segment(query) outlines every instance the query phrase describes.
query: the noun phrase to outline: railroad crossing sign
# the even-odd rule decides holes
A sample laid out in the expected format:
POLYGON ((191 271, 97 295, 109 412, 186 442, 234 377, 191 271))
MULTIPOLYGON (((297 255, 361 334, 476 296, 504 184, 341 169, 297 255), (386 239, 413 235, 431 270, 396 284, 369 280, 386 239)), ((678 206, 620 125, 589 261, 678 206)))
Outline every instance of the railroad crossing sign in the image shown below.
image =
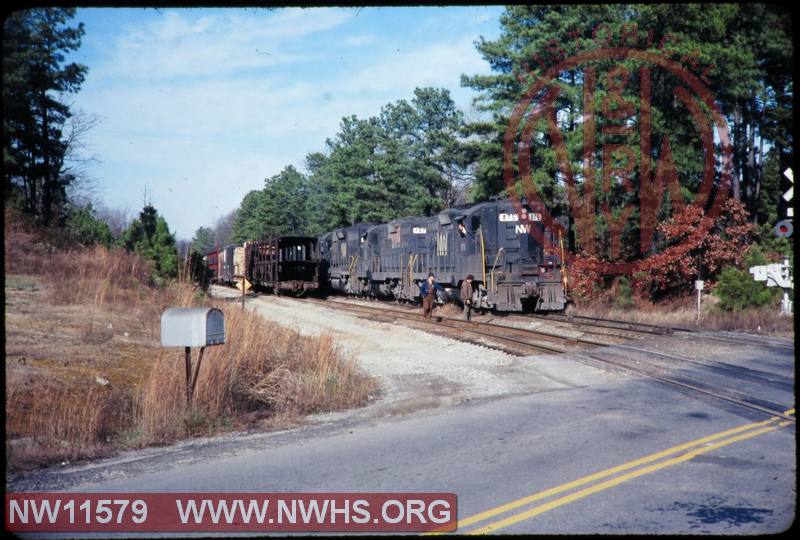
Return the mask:
POLYGON ((780 287, 784 290, 783 299, 781 305, 781 311, 784 315, 792 313, 792 303, 789 298, 788 290, 793 288, 793 280, 791 274, 791 268, 787 257, 783 264, 777 263, 751 267, 748 271, 752 274, 755 281, 766 281, 767 287, 780 287))
MULTIPOLYGON (((793 225, 792 221, 793 215, 793 206, 790 205, 793 198, 793 185, 782 195, 782 198, 789 204, 786 209, 786 214, 789 219, 784 219, 778 222, 773 229, 773 234, 780 238, 787 238, 792 236, 793 232, 793 225)), ((789 181, 793 184, 793 172, 791 168, 787 168, 783 173, 789 181)))
POLYGON ((243 292, 249 291, 252 287, 252 285, 246 278, 242 277, 240 279, 236 281, 236 285, 237 289, 243 292))
POLYGON ((775 263, 775 264, 764 265, 751 267, 748 271, 752 274, 755 281, 766 281, 767 287, 793 288, 793 282, 790 277, 788 264, 775 263))
MULTIPOLYGON (((783 195, 783 199, 788 202, 792 201, 793 195, 793 186, 791 186, 783 195)), ((784 174, 790 181, 793 184, 793 172, 791 168, 787 168, 784 172, 784 174)), ((793 207, 789 206, 787 209, 787 217, 793 217, 793 207)))

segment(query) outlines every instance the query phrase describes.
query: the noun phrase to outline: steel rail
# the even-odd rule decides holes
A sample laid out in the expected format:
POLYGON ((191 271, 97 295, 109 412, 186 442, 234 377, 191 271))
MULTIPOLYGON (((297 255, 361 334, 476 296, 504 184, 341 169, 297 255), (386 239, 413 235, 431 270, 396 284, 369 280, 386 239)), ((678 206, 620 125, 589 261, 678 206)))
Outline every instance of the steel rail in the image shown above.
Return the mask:
POLYGON ((631 371, 663 383, 683 388, 695 392, 722 400, 772 416, 778 416, 793 423, 797 422, 795 418, 782 412, 758 405, 733 397, 724 395, 715 390, 711 390, 673 378, 655 374, 643 369, 630 366, 630 365, 613 361, 595 354, 585 352, 581 352, 574 356, 578 357, 583 356, 623 370, 631 371))
MULTIPOLYGON (((620 320, 581 316, 571 316, 555 314, 545 315, 530 314, 529 316, 533 318, 563 322, 577 326, 589 326, 648 334, 661 335, 669 334, 677 329, 674 328, 620 320)), ((692 331, 690 330, 680 330, 683 331, 692 331)))
MULTIPOLYGON (((393 313, 392 317, 396 319, 402 319, 429 325, 435 328, 445 328, 462 332, 466 332, 484 337, 492 340, 509 343, 539 352, 544 351, 550 353, 564 353, 567 349, 519 339, 508 336, 501 336, 494 333, 486 332, 473 328, 464 328, 458 323, 473 323, 477 325, 482 325, 487 323, 476 323, 472 321, 463 321, 443 316, 436 316, 437 320, 445 322, 446 326, 436 322, 425 321, 422 314, 388 308, 367 306, 345 302, 324 300, 326 301, 315 301, 322 305, 337 304, 347 311, 367 313, 386 317, 388 313, 393 313)), ((553 336, 546 334, 550 337, 559 338, 564 341, 570 340, 561 336, 553 336)), ((514 329, 511 327, 502 327, 506 329, 514 329)), ((489 344, 481 343, 483 345, 490 346, 489 344)))
MULTIPOLYGON (((438 329, 446 329, 472 333, 500 342, 505 342, 533 350, 560 353, 568 352, 566 349, 533 343, 529 341, 480 331, 473 328, 464 328, 458 325, 468 324, 478 327, 482 326, 560 340, 566 342, 575 342, 598 346, 609 346, 613 344, 580 338, 572 338, 535 330, 485 322, 467 321, 444 316, 436 316, 437 320, 447 323, 447 325, 421 320, 422 314, 407 310, 374 306, 367 306, 346 301, 305 299, 301 301, 310 301, 324 305, 336 304, 345 310, 358 314, 376 316, 386 321, 401 319, 426 324, 438 329)), ((576 358, 585 357, 622 370, 626 370, 660 382, 728 402, 748 409, 796 423, 796 418, 780 411, 749 402, 720 392, 720 390, 706 388, 674 378, 656 374, 650 371, 619 362, 585 351, 576 351, 576 358)), ((616 345, 622 349, 683 361, 694 364, 703 364, 694 360, 660 352, 622 345, 616 345)), ((492 348, 499 348, 480 341, 478 344, 492 348)), ((517 355, 516 351, 500 348, 500 349, 517 355)), ((475 343, 472 339, 467 341, 475 343)))
MULTIPOLYGON (((488 327, 503 331, 540 337, 553 340, 558 342, 575 343, 580 343, 592 346, 607 346, 613 344, 579 337, 569 337, 540 330, 532 329, 481 321, 466 321, 462 319, 440 315, 434 315, 439 321, 446 321, 453 325, 470 325, 474 327, 488 327)), ((325 303, 333 303, 338 305, 351 306, 357 306, 372 310, 393 313, 398 313, 404 316, 411 315, 421 318, 422 314, 412 312, 411 310, 403 310, 394 308, 374 307, 333 300, 326 300, 325 303)))

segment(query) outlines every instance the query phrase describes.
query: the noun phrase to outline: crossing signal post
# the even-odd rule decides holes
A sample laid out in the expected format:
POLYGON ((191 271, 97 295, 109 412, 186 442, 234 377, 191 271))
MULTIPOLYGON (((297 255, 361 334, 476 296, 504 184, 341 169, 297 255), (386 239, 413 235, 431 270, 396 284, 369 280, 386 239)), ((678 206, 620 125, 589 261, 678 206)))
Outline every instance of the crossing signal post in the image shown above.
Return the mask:
MULTIPOLYGON (((778 222, 773 229, 773 234, 780 238, 788 238, 792 236, 793 232, 793 225, 792 221, 793 217, 793 207, 791 203, 793 198, 793 186, 790 186, 788 190, 782 195, 782 199, 788 203, 786 210, 786 218, 778 222)), ((793 185, 793 172, 791 168, 787 168, 783 174, 793 185)))
MULTIPOLYGON (((791 186, 782 196, 784 200, 788 203, 792 202, 793 196, 793 186, 791 186)), ((784 172, 784 174, 789 180, 793 185, 793 172, 791 168, 787 168, 784 172)), ((788 218, 793 218, 793 206, 790 204, 789 205, 786 210, 786 214, 788 218)))
POLYGON ((780 238, 788 238, 792 236, 793 232, 793 226, 792 221, 787 219, 788 220, 783 220, 777 223, 773 229, 773 234, 780 238))
POLYGON ((791 300, 789 298, 789 290, 793 288, 793 280, 788 258, 786 258, 783 264, 778 263, 766 265, 754 266, 749 269, 755 281, 766 281, 767 287, 781 287, 783 290, 783 297, 781 305, 781 313, 788 315, 792 313, 793 308, 791 300))

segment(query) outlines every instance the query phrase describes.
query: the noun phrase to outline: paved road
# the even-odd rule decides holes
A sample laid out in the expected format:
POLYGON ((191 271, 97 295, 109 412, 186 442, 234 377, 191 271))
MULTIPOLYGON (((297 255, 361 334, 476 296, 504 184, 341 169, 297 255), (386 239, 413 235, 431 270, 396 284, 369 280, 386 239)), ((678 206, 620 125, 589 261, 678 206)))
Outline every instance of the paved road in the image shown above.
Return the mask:
MULTIPOLYGON (((444 491, 458 493, 460 532, 611 534, 649 533, 672 534, 721 533, 744 534, 776 533, 792 525, 796 513, 795 425, 710 397, 698 398, 658 382, 634 376, 611 380, 593 376, 597 369, 562 356, 561 377, 571 379, 560 389, 487 400, 475 400, 401 416, 381 417, 358 415, 287 432, 195 442, 164 450, 151 450, 130 462, 118 460, 65 475, 39 476, 38 488, 57 487, 85 491, 253 492, 344 491, 444 491)), ((793 382, 794 347, 780 344, 766 347, 738 346, 723 358, 696 356, 703 365, 680 366, 681 374, 732 385, 740 383, 747 393, 790 410, 794 405, 793 382)), ((21 479, 12 489, 31 487, 21 479)))

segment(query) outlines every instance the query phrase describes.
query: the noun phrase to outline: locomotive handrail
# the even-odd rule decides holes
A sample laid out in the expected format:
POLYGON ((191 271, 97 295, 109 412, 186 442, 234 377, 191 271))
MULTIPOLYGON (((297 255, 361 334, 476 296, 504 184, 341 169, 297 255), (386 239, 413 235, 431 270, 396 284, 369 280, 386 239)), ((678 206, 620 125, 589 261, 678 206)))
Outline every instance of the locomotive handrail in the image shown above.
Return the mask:
POLYGON ((409 254, 408 269, 408 280, 407 284, 409 293, 411 290, 411 285, 413 282, 413 266, 416 261, 417 253, 413 255, 409 254))
POLYGON ((352 276, 353 273, 358 259, 357 255, 353 256, 351 256, 351 262, 348 266, 348 274, 352 276))
POLYGON ((490 276, 491 282, 491 286, 492 289, 496 294, 497 290, 496 285, 494 279, 495 270, 500 254, 504 251, 504 247, 499 247, 498 251, 492 266, 492 270, 490 276))
POLYGON ((482 227, 478 229, 478 231, 480 236, 481 244, 482 278, 483 278, 482 283, 486 286, 486 267, 485 250, 484 235, 483 237, 482 227))

